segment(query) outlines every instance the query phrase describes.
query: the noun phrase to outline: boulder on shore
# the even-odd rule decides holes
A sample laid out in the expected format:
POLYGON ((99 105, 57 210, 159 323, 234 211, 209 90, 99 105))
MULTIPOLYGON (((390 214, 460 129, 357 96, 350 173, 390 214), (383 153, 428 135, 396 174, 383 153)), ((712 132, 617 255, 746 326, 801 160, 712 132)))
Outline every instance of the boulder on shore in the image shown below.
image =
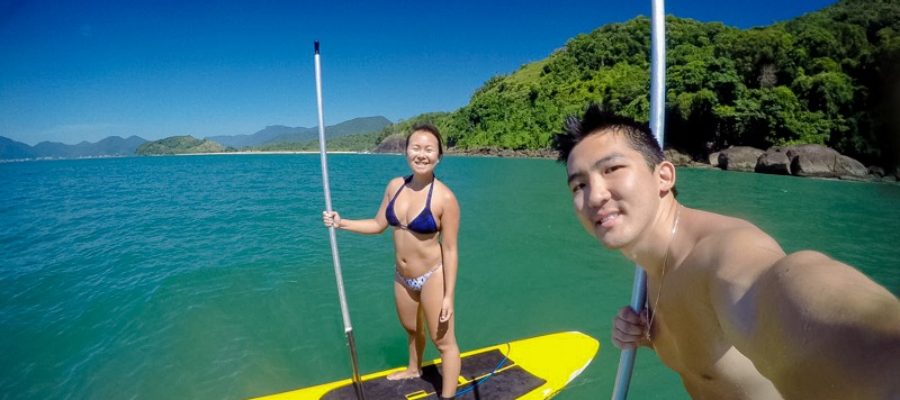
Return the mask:
POLYGON ((791 174, 790 166, 791 164, 791 160, 785 152, 783 148, 775 146, 769 149, 759 156, 755 169, 756 172, 772 174, 789 175, 791 174))
POLYGON ((866 180, 869 178, 868 173, 868 169, 860 162, 848 156, 840 155, 835 166, 835 174, 841 179, 866 180))
POLYGON ((866 179, 868 172, 863 164, 856 160, 843 155, 828 147, 816 144, 806 144, 802 145, 789 147, 786 152, 791 161, 791 173, 798 176, 852 179, 866 179))
POLYGON ((719 156, 720 152, 714 152, 708 155, 709 164, 714 167, 718 167, 719 165, 719 156))
POLYGON ((676 166, 688 166, 693 165, 693 161, 691 157, 678 151, 674 149, 666 149, 664 152, 664 158, 669 161, 676 166))
POLYGON ((793 146, 787 150, 787 154, 791 161, 791 173, 798 176, 817 177, 835 177, 834 172, 834 167, 840 154, 836 151, 825 146, 812 144, 793 146))
POLYGON ((386 138, 372 151, 375 153, 390 153, 401 154, 405 152, 406 140, 405 135, 394 135, 386 138))
POLYGON ((885 172, 883 168, 876 166, 873 165, 868 167, 868 173, 873 176, 879 178, 881 178, 885 176, 885 172))
POLYGON ((749 146, 735 146, 719 152, 718 165, 721 169, 732 171, 754 172, 759 158, 765 151, 749 146))

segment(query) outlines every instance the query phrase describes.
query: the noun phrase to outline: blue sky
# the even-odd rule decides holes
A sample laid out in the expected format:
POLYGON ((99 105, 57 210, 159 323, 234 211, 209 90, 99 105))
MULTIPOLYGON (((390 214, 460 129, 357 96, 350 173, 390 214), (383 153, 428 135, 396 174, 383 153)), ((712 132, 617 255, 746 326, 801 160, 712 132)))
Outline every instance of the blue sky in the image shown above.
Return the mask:
MULTIPOLYGON (((199 137, 253 133, 269 125, 315 127, 316 117, 313 40, 321 43, 326 126, 356 117, 382 115, 394 121, 433 111, 452 111, 466 104, 474 90, 493 75, 511 73, 523 64, 543 59, 573 36, 610 23, 650 14, 650 1, 565 0, 547 1, 309 1, 192 2, 0 0, 0 135, 32 145, 45 140, 74 144, 84 140, 94 142, 108 136, 137 135, 149 140, 187 134, 199 137)), ((669 0, 666 5, 666 14, 746 28, 789 19, 834 4, 834 0, 754 1, 669 0)))

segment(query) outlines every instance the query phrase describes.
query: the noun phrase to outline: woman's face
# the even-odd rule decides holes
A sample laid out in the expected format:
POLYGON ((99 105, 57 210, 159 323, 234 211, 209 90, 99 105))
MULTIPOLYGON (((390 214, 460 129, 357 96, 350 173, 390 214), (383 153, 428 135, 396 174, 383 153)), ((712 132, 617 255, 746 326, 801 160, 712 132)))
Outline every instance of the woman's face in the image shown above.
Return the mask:
POLYGON ((434 135, 427 131, 420 130, 413 132, 409 138, 406 154, 408 163, 412 171, 417 174, 425 174, 432 173, 440 158, 440 151, 438 141, 434 135))

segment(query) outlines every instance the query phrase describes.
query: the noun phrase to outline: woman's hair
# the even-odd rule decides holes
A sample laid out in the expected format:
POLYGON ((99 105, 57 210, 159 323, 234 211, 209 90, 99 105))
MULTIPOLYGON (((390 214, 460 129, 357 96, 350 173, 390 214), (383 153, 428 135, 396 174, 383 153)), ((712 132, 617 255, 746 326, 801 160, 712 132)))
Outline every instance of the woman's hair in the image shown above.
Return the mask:
POLYGON ((443 151, 442 144, 442 138, 438 128, 431 124, 427 123, 415 123, 411 128, 409 132, 406 137, 406 142, 405 147, 409 147, 409 141, 412 134, 418 131, 423 131, 427 132, 431 134, 437 139, 438 145, 438 151, 439 159, 442 158, 443 151))

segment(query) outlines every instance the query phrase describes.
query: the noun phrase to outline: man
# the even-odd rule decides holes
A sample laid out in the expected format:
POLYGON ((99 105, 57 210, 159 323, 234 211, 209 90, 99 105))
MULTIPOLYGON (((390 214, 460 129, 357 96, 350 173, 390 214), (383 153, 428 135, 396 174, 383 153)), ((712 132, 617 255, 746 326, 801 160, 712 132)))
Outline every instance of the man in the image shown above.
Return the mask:
POLYGON ((787 255, 773 238, 745 220, 685 207, 675 199, 676 172, 646 127, 590 106, 581 120, 569 119, 567 131, 553 138, 561 162, 565 162, 576 215, 587 231, 607 248, 617 249, 647 272, 647 307, 639 314, 624 306, 614 319, 613 342, 619 348, 646 346, 654 349, 664 364, 679 373, 688 392, 696 399, 900 399, 900 303, 894 295, 851 267, 817 252, 805 251, 787 255))

